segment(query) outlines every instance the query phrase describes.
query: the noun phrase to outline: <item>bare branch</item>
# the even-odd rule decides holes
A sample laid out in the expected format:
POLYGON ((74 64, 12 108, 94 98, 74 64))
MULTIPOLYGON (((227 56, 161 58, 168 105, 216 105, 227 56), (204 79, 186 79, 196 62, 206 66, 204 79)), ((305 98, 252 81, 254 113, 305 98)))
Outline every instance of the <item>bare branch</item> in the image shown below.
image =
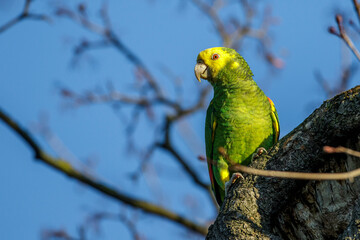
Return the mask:
POLYGON ((60 240, 78 240, 80 239, 71 236, 67 233, 68 232, 62 229, 58 229, 60 230, 46 230, 42 231, 42 239, 45 240, 57 239, 60 240))
POLYGON ((134 97, 125 95, 118 91, 113 90, 105 94, 98 94, 91 92, 87 92, 81 95, 72 91, 68 89, 62 88, 60 91, 61 95, 68 99, 71 99, 74 105, 82 105, 96 103, 108 103, 115 102, 132 105, 142 107, 147 107, 154 106, 160 104, 173 108, 177 111, 184 111, 178 103, 164 97, 155 96, 150 98, 144 97, 134 97))
POLYGON ((210 192, 210 186, 202 181, 203 180, 199 179, 198 175, 188 164, 173 147, 170 142, 166 143, 163 143, 158 145, 158 146, 167 151, 174 156, 174 158, 178 161, 185 171, 187 173, 188 173, 194 182, 204 189, 210 192))
POLYGON ((341 15, 339 14, 337 15, 336 16, 336 20, 339 32, 338 33, 334 27, 329 27, 329 29, 328 29, 330 33, 341 38, 350 49, 360 62, 360 53, 356 47, 355 46, 351 39, 348 35, 344 27, 343 23, 343 19, 341 15))
POLYGON ((354 7, 358 17, 360 23, 360 5, 358 1, 356 0, 352 0, 353 2, 354 7))
POLYGON ((21 127, 0 109, 0 117, 4 123, 19 135, 31 148, 35 154, 35 158, 49 166, 73 179, 83 183, 92 188, 105 195, 135 208, 139 208, 148 213, 162 217, 175 222, 193 231, 203 235, 207 234, 207 228, 191 221, 175 213, 154 204, 131 197, 121 192, 107 184, 99 181, 90 176, 84 174, 76 169, 68 162, 62 159, 54 158, 42 150, 40 146, 35 141, 31 135, 27 131, 21 127))
POLYGON ((260 16, 255 16, 254 12, 254 7, 247 1, 239 1, 245 17, 243 23, 235 17, 231 18, 230 21, 225 21, 220 17, 219 12, 220 8, 224 5, 224 1, 220 0, 214 1, 210 4, 202 0, 192 0, 193 4, 200 9, 200 10, 205 16, 209 18, 215 29, 218 33, 222 41, 222 46, 237 49, 241 48, 240 47, 241 40, 248 37, 258 40, 261 52, 266 62, 270 63, 271 66, 280 69, 284 67, 284 61, 273 54, 269 49, 271 41, 268 35, 268 29, 274 22, 270 14, 270 8, 265 8, 261 25, 257 30, 253 26, 254 20, 260 16), (231 30, 231 27, 236 29, 231 30))
POLYGON ((223 41, 223 45, 229 48, 232 44, 232 40, 229 35, 226 31, 224 23, 222 21, 218 15, 217 12, 218 7, 217 7, 215 3, 212 7, 204 2, 205 1, 199 0, 192 0, 192 1, 206 16, 210 18, 210 19, 214 25, 215 29, 217 30, 223 41))
POLYGON ((341 146, 337 147, 324 146, 323 151, 330 154, 335 153, 343 153, 356 157, 360 158, 360 152, 347 148, 341 146))
POLYGON ((235 171, 254 175, 267 177, 284 178, 288 179, 307 180, 315 180, 319 181, 330 180, 349 180, 352 182, 354 178, 360 176, 360 168, 348 172, 340 173, 310 173, 294 172, 282 171, 266 170, 256 169, 242 165, 238 164, 230 167, 229 169, 233 172, 235 171))
POLYGON ((23 20, 28 19, 44 21, 51 22, 51 19, 46 15, 42 14, 38 14, 30 13, 29 10, 32 0, 26 0, 25 3, 24 7, 21 13, 16 17, 12 19, 0 27, 0 34, 7 30, 14 25, 22 21, 23 20))
MULTIPOLYGON (((330 180, 349 180, 352 182, 354 178, 360 176, 360 168, 344 173, 309 173, 297 172, 283 171, 267 170, 257 169, 239 164, 234 164, 235 162, 229 158, 227 154, 225 148, 219 148, 219 153, 226 158, 228 162, 233 163, 229 167, 229 172, 239 172, 254 175, 266 177, 270 177, 290 179, 305 180, 315 180, 319 181, 330 180)), ((347 148, 342 147, 334 148, 327 146, 324 147, 324 152, 331 153, 347 153, 360 158, 360 152, 355 151, 347 148)))
POLYGON ((205 183, 197 177, 199 176, 194 171, 180 155, 175 149, 172 144, 170 136, 171 127, 174 123, 176 121, 183 117, 195 112, 203 107, 205 103, 206 96, 210 89, 210 87, 201 90, 200 94, 199 99, 195 105, 187 109, 183 109, 179 110, 176 114, 171 116, 167 116, 164 126, 164 137, 163 142, 156 144, 158 146, 169 152, 181 165, 185 171, 191 177, 193 181, 201 187, 206 190, 211 194, 209 185, 205 183))
POLYGON ((344 66, 342 67, 341 74, 336 82, 336 84, 334 87, 330 87, 329 83, 328 82, 322 75, 319 71, 315 71, 314 76, 315 74, 315 79, 320 85, 325 93, 327 98, 333 97, 336 94, 340 93, 344 91, 348 88, 349 83, 351 79, 355 74, 357 67, 351 64, 350 65, 344 66))
MULTIPOLYGON (((152 90, 153 90, 158 97, 162 96, 162 92, 160 88, 155 79, 141 59, 124 44, 111 27, 110 21, 108 15, 107 17, 106 5, 104 5, 101 11, 101 15, 103 20, 104 26, 99 25, 94 23, 88 19, 86 15, 77 13, 69 9, 65 8, 59 8, 56 12, 57 15, 67 17, 80 25, 91 32, 95 33, 102 37, 104 42, 108 42, 112 46, 114 47, 128 59, 138 70, 147 81, 152 90)), ((80 50, 88 50, 93 45, 90 44, 80 50)), ((96 45, 97 48, 100 45, 96 45)))
POLYGON ((92 214, 87 220, 87 222, 93 224, 97 228, 98 228, 99 222, 103 220, 112 220, 119 221, 126 226, 132 236, 133 240, 140 240, 141 238, 139 233, 137 230, 136 225, 133 219, 129 219, 124 213, 117 214, 106 212, 97 212, 99 213, 92 214))
POLYGON ((105 94, 98 94, 90 92, 81 95, 65 88, 60 90, 61 94, 65 98, 71 99, 74 105, 80 105, 94 103, 98 103, 117 102, 138 107, 142 109, 148 109, 159 104, 166 106, 174 110, 175 114, 167 116, 163 128, 163 140, 155 144, 154 146, 159 147, 169 152, 180 164, 188 175, 194 182, 211 195, 211 191, 209 191, 209 185, 197 177, 198 175, 181 155, 181 154, 176 151, 169 136, 170 136, 171 126, 179 120, 203 108, 205 105, 206 98, 211 89, 211 86, 204 88, 200 91, 198 99, 194 105, 189 107, 185 108, 178 103, 162 96, 148 97, 133 97, 127 96, 117 91, 113 90, 105 94))
POLYGON ((324 78, 320 72, 319 71, 315 71, 314 76, 315 74, 315 80, 319 83, 322 88, 322 89, 325 93, 327 97, 329 97, 333 95, 333 91, 330 87, 328 83, 324 78))

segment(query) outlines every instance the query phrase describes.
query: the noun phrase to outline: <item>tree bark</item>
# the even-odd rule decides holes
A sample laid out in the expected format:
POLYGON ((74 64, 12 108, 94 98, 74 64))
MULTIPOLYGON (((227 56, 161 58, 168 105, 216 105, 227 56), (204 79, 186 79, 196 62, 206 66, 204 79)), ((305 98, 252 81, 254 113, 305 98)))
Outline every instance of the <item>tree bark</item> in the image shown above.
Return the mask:
MULTIPOLYGON (((242 180, 238 180, 231 186, 214 224, 210 226, 207 239, 339 239, 359 239, 360 215, 360 180, 355 177, 354 182, 346 181, 307 181, 264 177, 248 175, 242 180)), ((263 169, 303 172, 342 172, 360 168, 360 160, 343 154, 324 154, 322 150, 325 145, 336 146, 341 145, 360 151, 360 85, 326 101, 296 128, 282 139, 265 155, 252 162, 251 167, 263 169)))

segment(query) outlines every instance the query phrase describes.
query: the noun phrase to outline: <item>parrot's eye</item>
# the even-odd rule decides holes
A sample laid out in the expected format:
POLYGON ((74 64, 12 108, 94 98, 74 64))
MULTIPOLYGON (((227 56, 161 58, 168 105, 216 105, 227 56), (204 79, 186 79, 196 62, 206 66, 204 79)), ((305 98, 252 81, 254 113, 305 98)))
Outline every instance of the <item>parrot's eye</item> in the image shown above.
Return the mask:
POLYGON ((216 53, 212 55, 212 60, 216 60, 220 58, 220 55, 216 53))

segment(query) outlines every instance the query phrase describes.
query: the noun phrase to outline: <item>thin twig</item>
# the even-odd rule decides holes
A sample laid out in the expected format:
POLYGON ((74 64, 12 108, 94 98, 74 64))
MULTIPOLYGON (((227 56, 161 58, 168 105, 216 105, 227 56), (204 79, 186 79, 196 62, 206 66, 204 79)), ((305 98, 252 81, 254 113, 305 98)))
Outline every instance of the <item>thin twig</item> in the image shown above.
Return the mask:
POLYGON ((315 80, 319 83, 322 88, 322 89, 325 93, 327 98, 328 98, 334 95, 333 92, 333 91, 326 80, 324 78, 320 72, 319 71, 315 71, 314 73, 315 77, 315 80))
POLYGON ((121 192, 107 184, 99 181, 90 176, 84 174, 76 169, 68 162, 62 159, 54 158, 41 149, 41 147, 36 143, 34 139, 26 130, 21 127, 4 112, 0 109, 0 119, 2 119, 5 124, 13 130, 31 147, 35 154, 35 158, 73 179, 74 179, 87 185, 109 197, 113 198, 133 207, 141 209, 148 213, 163 217, 180 224, 185 227, 205 236, 207 232, 206 227, 195 223, 173 212, 154 204, 131 197, 121 192))
POLYGON ((140 235, 138 231, 137 230, 136 225, 133 218, 134 217, 130 218, 123 212, 122 212, 118 214, 107 212, 97 212, 88 217, 86 222, 87 223, 83 224, 85 228, 86 225, 92 224, 98 231, 99 222, 103 220, 112 220, 119 221, 126 226, 128 230, 132 236, 134 240, 141 240, 140 235))
POLYGON ((192 180, 205 190, 210 191, 210 186, 201 180, 198 176, 199 176, 188 164, 180 155, 174 148, 170 143, 164 143, 162 144, 158 144, 158 146, 172 154, 175 159, 180 163, 186 173, 188 173, 192 180))
POLYGON ((336 147, 324 146, 323 151, 330 154, 335 153, 343 153, 356 157, 360 158, 360 152, 347 148, 340 146, 336 147))
POLYGON ((231 47, 232 43, 230 36, 226 31, 225 25, 224 24, 217 13, 217 8, 214 3, 214 6, 211 6, 201 0, 192 0, 192 1, 211 21, 218 32, 223 41, 223 45, 227 47, 231 47))
MULTIPOLYGON (((104 26, 99 25, 94 23, 88 19, 86 15, 76 13, 66 8, 60 8, 56 11, 58 16, 63 16, 67 17, 80 25, 86 29, 101 36, 105 41, 109 43, 125 56, 139 71, 145 78, 150 86, 154 91, 157 96, 162 96, 162 92, 160 87, 155 79, 142 60, 132 51, 126 46, 111 28, 111 24, 108 16, 107 15, 106 6, 104 5, 101 11, 101 16, 103 20, 104 26)), ((86 50, 90 48, 88 45, 87 47, 81 50, 86 50)))
POLYGON ((357 16, 359 20, 360 23, 360 5, 357 0, 352 0, 353 2, 354 7, 357 14, 357 16))
MULTIPOLYGON (((231 164, 228 169, 232 172, 239 172, 254 175, 266 177, 284 178, 288 179, 307 180, 315 180, 319 181, 330 180, 349 180, 352 182, 354 178, 360 176, 360 168, 351 171, 340 173, 311 173, 297 172, 283 171, 269 170, 257 169, 238 164, 231 164)), ((326 146, 324 149, 325 152, 332 153, 345 153, 350 154, 357 157, 360 157, 360 152, 355 151, 350 149, 347 149, 343 147, 333 148, 326 146)), ((230 163, 235 163, 229 157, 226 153, 225 149, 219 148, 219 153, 225 157, 230 163)))
POLYGON ((222 41, 222 46, 233 48, 238 50, 240 47, 241 40, 247 37, 253 38, 259 41, 261 51, 264 58, 273 67, 280 69, 284 67, 284 60, 274 56, 269 49, 271 43, 269 34, 267 34, 269 27, 273 22, 270 14, 269 8, 265 8, 261 25, 258 29, 254 29, 254 19, 258 20, 260 16, 255 16, 254 12, 254 7, 247 1, 238 1, 244 14, 246 20, 238 20, 238 18, 232 18, 228 21, 223 20, 219 12, 220 8, 225 2, 221 0, 209 2, 202 0, 192 0, 192 2, 205 16, 209 18, 222 41))
POLYGON ((68 232, 66 230, 62 229, 55 230, 55 229, 53 230, 46 230, 42 231, 42 239, 45 240, 50 240, 55 239, 62 240, 78 240, 78 238, 70 236, 68 232))
POLYGON ((347 45, 352 51, 359 61, 360 61, 360 53, 350 38, 345 31, 344 31, 340 33, 342 37, 342 38, 347 45))
POLYGON ((74 104, 78 105, 82 105, 94 103, 108 103, 115 102, 133 105, 141 107, 147 107, 156 105, 161 104, 173 108, 177 111, 185 111, 178 103, 164 97, 160 97, 156 96, 152 98, 142 97, 136 97, 128 96, 117 91, 113 89, 111 92, 103 94, 98 94, 90 92, 81 95, 72 91, 68 89, 62 88, 60 91, 61 95, 67 98, 72 100, 74 104))
POLYGON ((41 20, 44 21, 51 22, 51 19, 47 16, 43 14, 37 14, 29 13, 30 3, 31 5, 32 0, 26 0, 25 3, 24 7, 21 13, 16 17, 10 20, 6 23, 4 25, 0 26, 0 34, 9 29, 9 28, 25 19, 41 20))
POLYGON ((265 170, 257 169, 238 164, 232 165, 229 169, 234 172, 235 171, 259 176, 270 177, 303 180, 315 180, 319 181, 330 180, 348 180, 353 181, 354 178, 360 176, 360 168, 350 171, 342 173, 309 173, 297 172, 283 171, 265 170))
POLYGON ((322 89, 325 93, 327 98, 333 97, 333 96, 346 90, 352 77, 354 76, 357 69, 354 65, 347 65, 349 66, 344 66, 341 71, 341 74, 338 79, 336 86, 335 86, 331 88, 328 82, 324 78, 319 71, 315 71, 314 75, 317 82, 321 85, 322 89))
POLYGON ((339 14, 336 15, 336 20, 339 32, 338 33, 334 27, 329 27, 329 32, 334 35, 337 36, 342 39, 345 43, 350 49, 360 62, 360 53, 356 47, 355 46, 351 39, 348 35, 344 27, 343 23, 343 19, 341 15, 339 14))

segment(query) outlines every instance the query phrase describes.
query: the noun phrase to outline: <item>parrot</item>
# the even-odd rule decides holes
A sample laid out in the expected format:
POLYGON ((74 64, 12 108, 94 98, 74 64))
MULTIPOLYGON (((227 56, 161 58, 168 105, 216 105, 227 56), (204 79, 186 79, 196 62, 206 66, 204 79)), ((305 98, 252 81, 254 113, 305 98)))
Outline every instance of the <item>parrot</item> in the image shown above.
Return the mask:
POLYGON ((233 177, 242 177, 241 173, 233 173, 229 171, 229 167, 233 164, 238 164, 247 165, 257 156, 271 147, 278 141, 280 132, 279 119, 274 104, 271 99, 266 96, 253 79, 253 74, 249 66, 243 57, 233 49, 222 47, 214 47, 202 51, 198 54, 194 71, 198 81, 201 82, 201 78, 208 81, 213 86, 214 94, 206 112, 205 129, 205 134, 206 156, 212 191, 217 202, 221 206, 228 188, 234 181, 233 177), (226 156, 219 151, 220 147, 225 151, 226 156))

